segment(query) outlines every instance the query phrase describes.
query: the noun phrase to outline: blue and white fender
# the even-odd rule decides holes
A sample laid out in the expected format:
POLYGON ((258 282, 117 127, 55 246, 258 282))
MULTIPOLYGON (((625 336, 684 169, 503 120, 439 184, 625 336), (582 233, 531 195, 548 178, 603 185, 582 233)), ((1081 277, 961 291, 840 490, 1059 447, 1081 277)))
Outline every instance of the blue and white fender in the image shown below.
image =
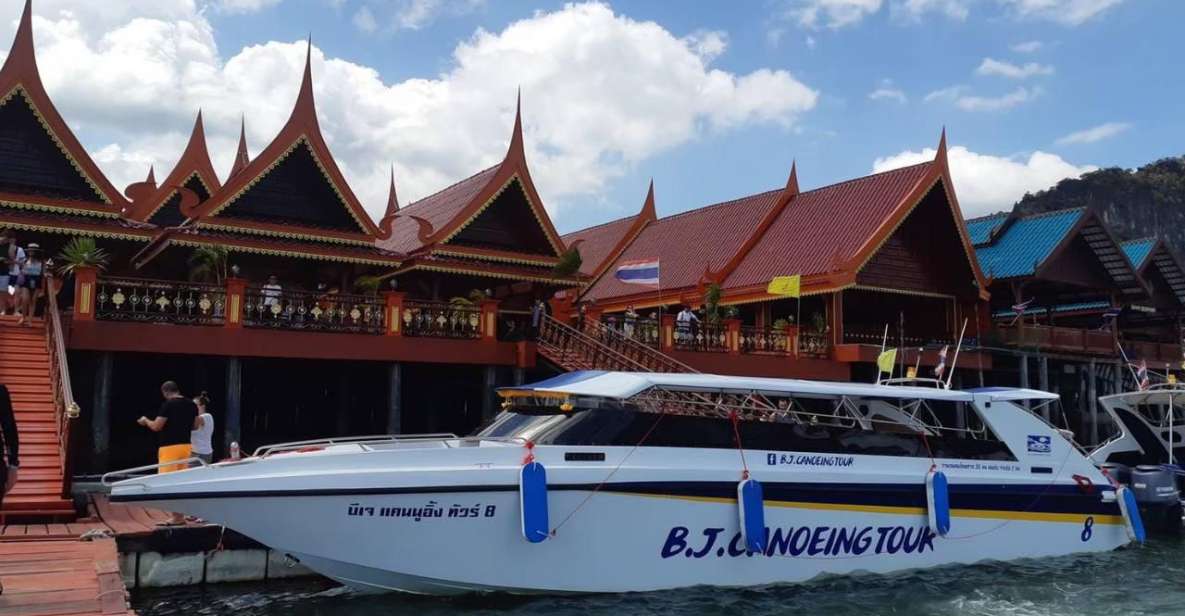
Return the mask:
POLYGON ((926 489, 928 526, 931 530, 940 536, 945 536, 951 528, 949 489, 947 478, 943 472, 932 469, 927 473, 925 485, 926 489))
POLYGON ((747 550, 752 553, 763 553, 766 547, 765 543, 766 539, 763 494, 762 486, 758 481, 751 479, 745 479, 738 484, 738 500, 740 529, 747 550))
POLYGON ((523 465, 520 472, 520 500, 521 530, 525 539, 532 543, 538 543, 547 539, 550 531, 548 515, 548 504, 546 472, 543 465, 534 460, 523 465))
POLYGON ((1142 544, 1146 538, 1146 533, 1139 510, 1137 501, 1133 492, 1127 486, 1122 486, 1117 489, 1117 498, 1129 538, 1142 544))

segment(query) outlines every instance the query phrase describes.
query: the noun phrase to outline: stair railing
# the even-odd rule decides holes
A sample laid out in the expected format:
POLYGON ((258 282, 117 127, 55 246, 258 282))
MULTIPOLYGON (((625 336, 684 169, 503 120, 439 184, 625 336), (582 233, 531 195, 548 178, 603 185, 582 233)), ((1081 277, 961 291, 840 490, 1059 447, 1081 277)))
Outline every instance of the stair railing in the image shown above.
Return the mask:
POLYGON ((69 371, 65 345, 65 337, 56 295, 58 280, 51 274, 45 277, 46 298, 47 296, 45 321, 47 334, 51 376, 60 459, 62 466, 62 493, 64 497, 69 489, 69 469, 67 461, 71 420, 80 416, 80 408, 74 399, 69 371))
POLYGON ((610 334, 611 329, 591 330, 595 335, 580 331, 547 315, 540 323, 539 342, 541 347, 554 353, 552 359, 566 368, 602 369, 647 372, 696 372, 695 370, 658 351, 619 335, 610 334))

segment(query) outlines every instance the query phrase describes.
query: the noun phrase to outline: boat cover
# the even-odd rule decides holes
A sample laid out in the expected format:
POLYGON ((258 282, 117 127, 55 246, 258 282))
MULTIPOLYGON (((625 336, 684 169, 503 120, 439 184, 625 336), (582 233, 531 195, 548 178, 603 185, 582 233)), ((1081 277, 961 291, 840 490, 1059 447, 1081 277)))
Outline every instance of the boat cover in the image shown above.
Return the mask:
POLYGON ((1057 399, 1057 395, 1036 390, 995 387, 961 391, 926 387, 816 381, 759 377, 746 377, 704 374, 622 372, 587 370, 567 373, 535 383, 498 389, 501 396, 544 395, 589 396, 625 400, 652 388, 674 391, 690 391, 710 393, 754 393, 777 396, 795 395, 848 396, 899 399, 919 399, 972 402, 976 395, 987 396, 989 400, 1022 400, 1057 399))

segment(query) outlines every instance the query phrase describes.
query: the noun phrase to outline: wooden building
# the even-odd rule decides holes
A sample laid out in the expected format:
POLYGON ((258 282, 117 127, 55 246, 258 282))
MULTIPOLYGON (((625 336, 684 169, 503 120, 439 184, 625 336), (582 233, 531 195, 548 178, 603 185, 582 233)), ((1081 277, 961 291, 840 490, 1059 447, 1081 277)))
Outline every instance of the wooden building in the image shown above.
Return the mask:
MULTIPOLYGON (((0 336, 0 350, 14 366, 0 369, 0 379, 17 388, 23 432, 45 424, 43 474, 40 490, 57 481, 58 492, 38 502, 34 493, 4 503, 28 511, 52 511, 69 476, 154 462, 154 437, 134 422, 159 407, 159 383, 176 379, 188 395, 207 390, 213 399, 219 456, 233 440, 246 449, 274 440, 389 432, 468 432, 496 411, 493 387, 522 381, 537 363, 525 326, 531 304, 560 290, 578 288, 585 278, 556 269, 565 248, 534 186, 525 156, 521 115, 517 109, 506 153, 497 164, 419 201, 401 207, 392 177, 384 216, 376 222, 368 215, 340 170, 319 128, 310 61, 293 81, 294 102, 287 122, 259 153, 251 157, 243 137, 230 173, 221 177, 211 165, 200 111, 178 162, 158 183, 154 171, 121 193, 110 183, 61 117, 43 87, 36 62, 30 6, 27 2, 13 44, 0 72, 0 228, 16 232, 20 246, 37 243, 62 266, 61 250, 75 238, 90 238, 109 255, 104 268, 78 267, 70 278, 57 278, 58 331, 52 318, 36 321, 32 331, 47 343, 17 343, 15 336, 0 336), (71 408, 82 409, 78 420, 62 419, 71 408), (64 384, 57 369, 69 368, 64 384)), ((13 328, 11 317, 0 320, 0 334, 13 328)))
MULTIPOLYGON (((662 218, 656 216, 653 184, 639 214, 575 232, 563 238, 584 255, 584 272, 592 280, 576 300, 597 318, 640 338, 662 330, 652 319, 673 319, 680 306, 706 307, 692 333, 649 342, 698 370, 724 373, 867 380, 876 379, 874 363, 887 327, 889 346, 903 346, 902 364, 934 367, 940 347, 954 344, 966 319, 970 346, 987 316, 987 290, 959 209, 948 167, 945 133, 932 161, 802 192, 793 164, 786 185, 780 188, 662 218), (623 262, 659 260, 660 285, 649 287, 619 281, 614 274, 623 262), (790 299, 767 294, 767 285, 775 276, 801 275, 801 299, 790 299), (704 298, 719 291, 716 319, 704 298), (623 313, 632 308, 640 317, 627 319, 623 313)), ((967 348, 958 365, 976 370, 991 370, 991 356, 967 348)))

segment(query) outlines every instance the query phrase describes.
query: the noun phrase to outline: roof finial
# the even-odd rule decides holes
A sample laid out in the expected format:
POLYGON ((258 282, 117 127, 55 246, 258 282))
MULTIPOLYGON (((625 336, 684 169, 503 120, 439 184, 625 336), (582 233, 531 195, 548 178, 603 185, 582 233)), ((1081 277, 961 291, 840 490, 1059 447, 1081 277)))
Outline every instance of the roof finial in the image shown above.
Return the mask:
POLYGON ((245 114, 241 119, 240 137, 234 161, 231 169, 228 175, 228 180, 244 169, 250 162, 245 135, 245 114))
POLYGON ((508 148, 507 157, 517 156, 521 159, 525 158, 523 142, 521 112, 521 86, 518 90, 516 98, 516 108, 514 125, 512 131, 512 136, 510 144, 508 148))
POLYGON ((152 185, 154 187, 156 186, 156 182, 154 174, 154 166, 150 164, 150 168, 145 182, 152 185))
POLYGON ((400 206, 397 198, 393 163, 391 167, 389 193, 388 200, 384 218, 391 216, 398 212, 400 206))
POLYGON ((641 210, 638 216, 643 220, 652 221, 657 220, 654 192, 654 182, 652 177, 649 184, 648 191, 641 210))
POLYGON ((940 138, 935 157, 935 161, 945 164, 947 160, 947 139, 945 126, 943 125, 940 138))
POLYGON ((792 165, 785 189, 785 192, 792 196, 792 195, 796 195, 800 192, 797 175, 796 164, 796 160, 792 160, 792 165))
POLYGON ((310 33, 307 44, 306 53, 306 59, 298 96, 293 109, 291 120, 301 119, 316 124, 316 117, 312 83, 311 64, 311 52, 312 46, 310 33))
POLYGON ((32 15, 32 0, 26 0, 13 42, 3 67, 7 70, 10 64, 15 67, 22 63, 26 63, 36 71, 36 67, 31 19, 32 15))

